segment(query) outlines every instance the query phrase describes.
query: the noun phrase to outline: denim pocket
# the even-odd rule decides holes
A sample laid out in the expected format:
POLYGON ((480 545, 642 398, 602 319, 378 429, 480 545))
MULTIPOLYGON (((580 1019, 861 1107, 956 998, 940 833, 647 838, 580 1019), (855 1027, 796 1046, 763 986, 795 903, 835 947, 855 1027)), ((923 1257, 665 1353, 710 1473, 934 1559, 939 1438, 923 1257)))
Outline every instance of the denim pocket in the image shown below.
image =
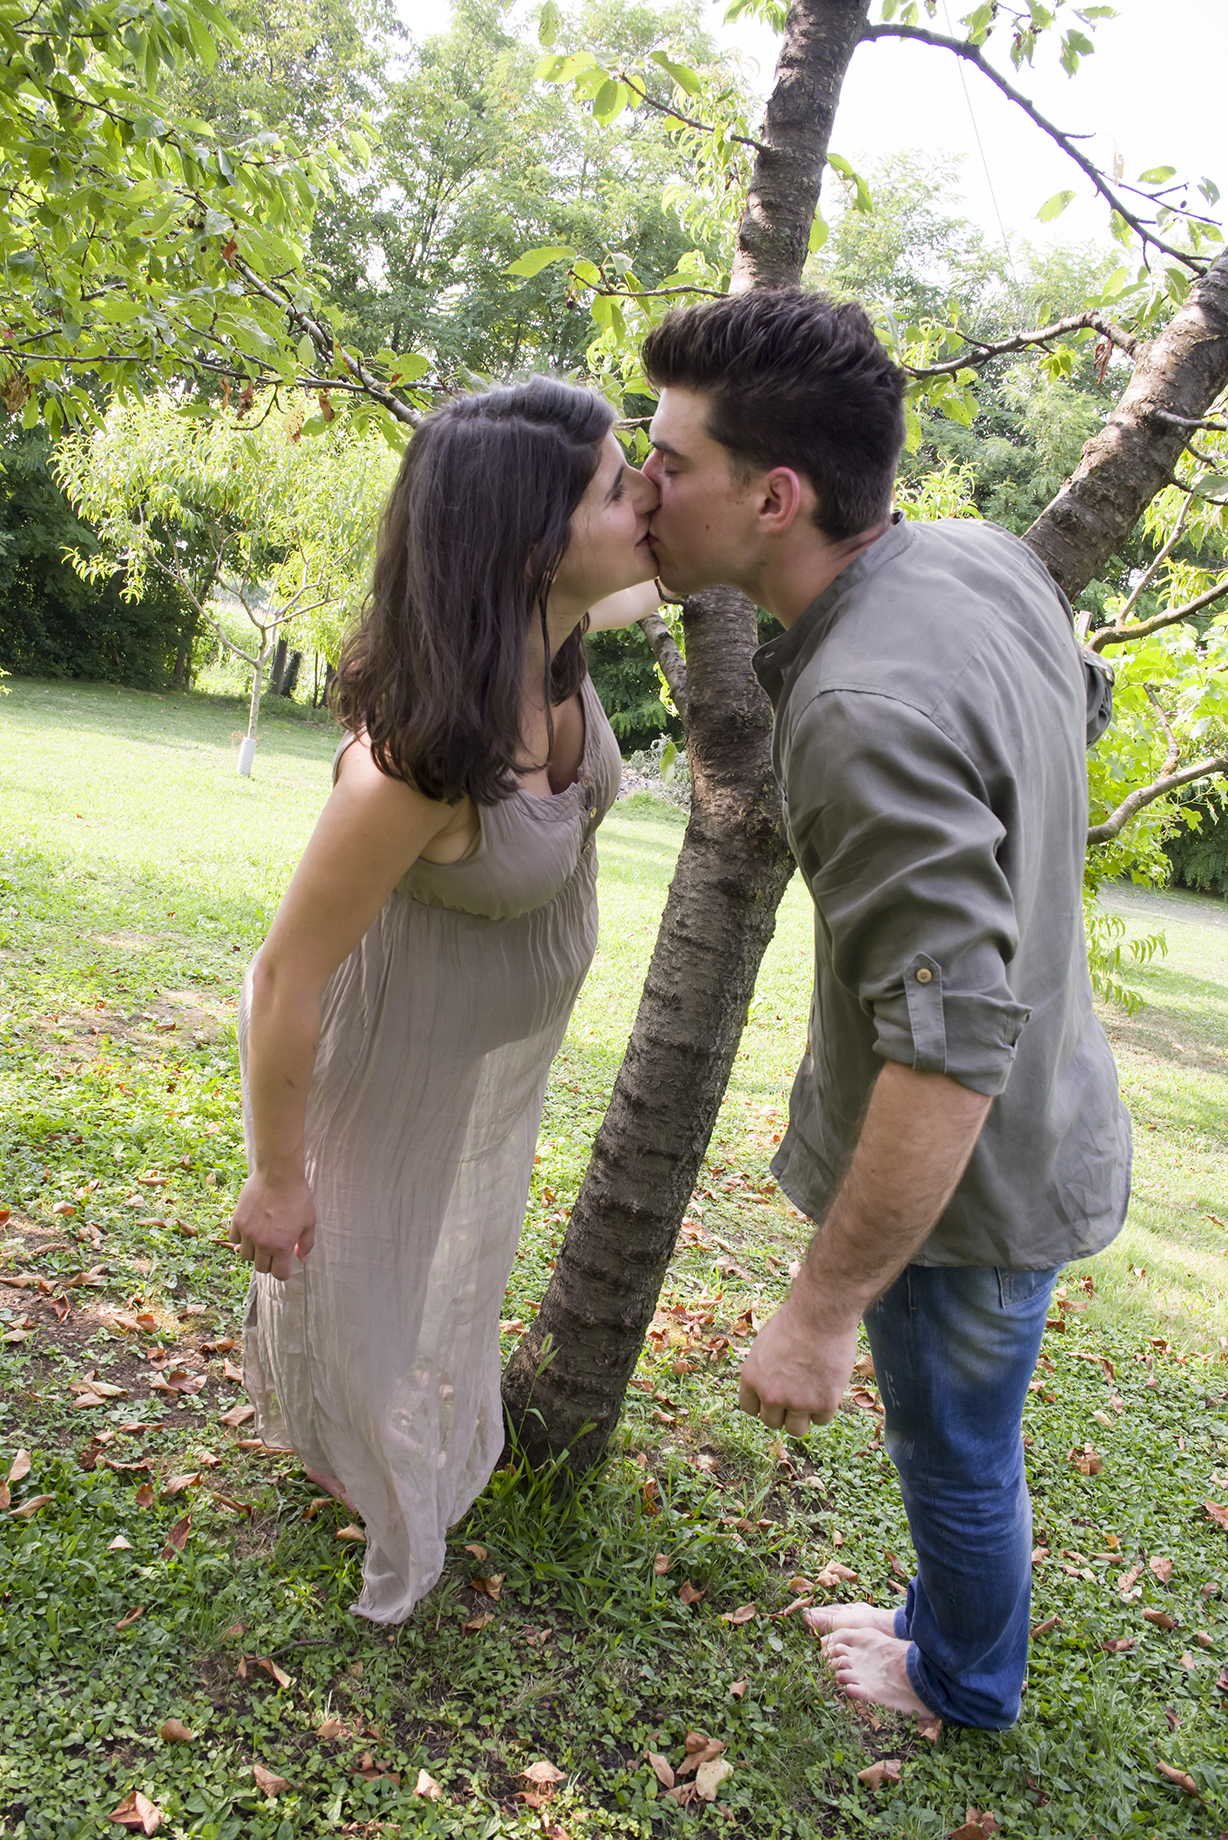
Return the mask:
POLYGON ((1065 1265, 1037 1270, 1021 1268, 996 1268, 999 1290, 999 1299, 1002 1309, 1020 1308, 1035 1300, 1039 1293, 1046 1292, 1051 1289, 1065 1265))

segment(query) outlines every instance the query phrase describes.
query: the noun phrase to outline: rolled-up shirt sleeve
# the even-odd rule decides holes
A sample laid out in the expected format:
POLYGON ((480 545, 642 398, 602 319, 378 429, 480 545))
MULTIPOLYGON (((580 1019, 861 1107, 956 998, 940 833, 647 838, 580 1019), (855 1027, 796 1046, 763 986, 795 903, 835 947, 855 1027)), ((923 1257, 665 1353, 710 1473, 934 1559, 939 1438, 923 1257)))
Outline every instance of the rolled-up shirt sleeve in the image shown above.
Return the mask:
POLYGON ((830 963, 836 980, 874 1021, 876 1055, 925 1072, 941 1073, 986 1096, 997 1096, 1007 1085, 1018 1039, 1031 1011, 1014 999, 1007 973, 1019 941, 1012 890, 997 856, 1007 834, 976 766, 933 718, 891 696, 853 689, 824 691, 791 716, 788 755, 788 826, 795 853, 830 941, 830 963))

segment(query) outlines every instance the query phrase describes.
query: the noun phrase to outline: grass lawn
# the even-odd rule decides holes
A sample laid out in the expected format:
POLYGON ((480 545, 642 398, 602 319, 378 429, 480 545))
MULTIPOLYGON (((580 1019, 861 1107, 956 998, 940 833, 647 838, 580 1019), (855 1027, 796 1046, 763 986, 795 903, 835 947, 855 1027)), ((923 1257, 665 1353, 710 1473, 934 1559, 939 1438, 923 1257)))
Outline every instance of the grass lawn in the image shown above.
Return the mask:
MULTIPOLYGON (((440 1586, 396 1632, 352 1619, 362 1547, 290 1459, 252 1443, 233 1354, 245 1277, 220 1242, 243 1171, 233 1022, 238 986, 326 790, 334 733, 299 710, 267 719, 253 780, 234 776, 240 703, 18 681, 0 706, 0 1477, 8 1476, 0 1639, 0 1834, 69 1840, 120 1831, 106 1817, 139 1792, 161 1813, 161 1835, 266 1840, 339 1834, 494 1836, 947 1836, 978 1809, 1016 1836, 1220 1836, 1228 1826, 1228 1533, 1201 1504, 1227 1502, 1228 934, 1219 903, 1166 907, 1169 956, 1136 976, 1146 1008, 1108 1016, 1136 1129, 1136 1196, 1127 1230, 1105 1255, 1066 1274, 1024 1424, 1036 1507, 1035 1634, 1023 1720, 1008 1734, 920 1730, 915 1721, 854 1712, 828 1685, 796 1605, 855 1593, 892 1603, 911 1562, 907 1530, 868 1381, 824 1435, 786 1443, 735 1412, 737 1359, 783 1292, 806 1229, 767 1176, 805 1023, 810 930, 803 892, 790 888, 719 1122, 608 1466, 578 1491, 498 1474, 452 1542, 440 1586), (693 1731, 722 1743, 732 1768, 713 1802, 670 1799, 648 1753, 679 1767, 693 1731), (858 1581, 819 1582, 837 1562, 858 1581)), ((526 1228, 504 1314, 508 1349, 540 1297, 632 1019, 683 824, 676 812, 643 796, 616 807, 601 835, 603 943, 552 1078, 526 1228)))

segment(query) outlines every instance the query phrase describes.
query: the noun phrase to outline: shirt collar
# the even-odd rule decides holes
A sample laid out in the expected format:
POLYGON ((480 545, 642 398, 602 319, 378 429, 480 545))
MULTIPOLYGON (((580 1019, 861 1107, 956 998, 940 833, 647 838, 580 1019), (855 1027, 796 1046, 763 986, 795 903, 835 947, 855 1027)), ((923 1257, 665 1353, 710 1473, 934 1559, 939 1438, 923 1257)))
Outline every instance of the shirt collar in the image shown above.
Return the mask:
POLYGON ((879 568, 905 552, 914 537, 901 511, 894 511, 889 529, 852 562, 812 601, 789 630, 759 648, 751 660, 760 684, 776 707, 787 682, 808 659, 829 632, 849 591, 870 578, 879 568))

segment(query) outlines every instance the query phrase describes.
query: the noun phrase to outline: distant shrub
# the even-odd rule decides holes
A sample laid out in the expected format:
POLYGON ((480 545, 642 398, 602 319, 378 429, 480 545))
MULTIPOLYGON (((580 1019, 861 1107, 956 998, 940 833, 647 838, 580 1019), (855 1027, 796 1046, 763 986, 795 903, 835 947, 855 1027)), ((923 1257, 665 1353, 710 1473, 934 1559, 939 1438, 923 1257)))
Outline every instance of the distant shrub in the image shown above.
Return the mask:
POLYGON ((1189 888, 1228 897, 1228 803, 1212 794, 1188 801, 1188 806, 1199 812, 1201 823, 1197 829, 1187 829, 1184 825, 1164 840, 1163 848, 1172 866, 1172 880, 1189 888))

